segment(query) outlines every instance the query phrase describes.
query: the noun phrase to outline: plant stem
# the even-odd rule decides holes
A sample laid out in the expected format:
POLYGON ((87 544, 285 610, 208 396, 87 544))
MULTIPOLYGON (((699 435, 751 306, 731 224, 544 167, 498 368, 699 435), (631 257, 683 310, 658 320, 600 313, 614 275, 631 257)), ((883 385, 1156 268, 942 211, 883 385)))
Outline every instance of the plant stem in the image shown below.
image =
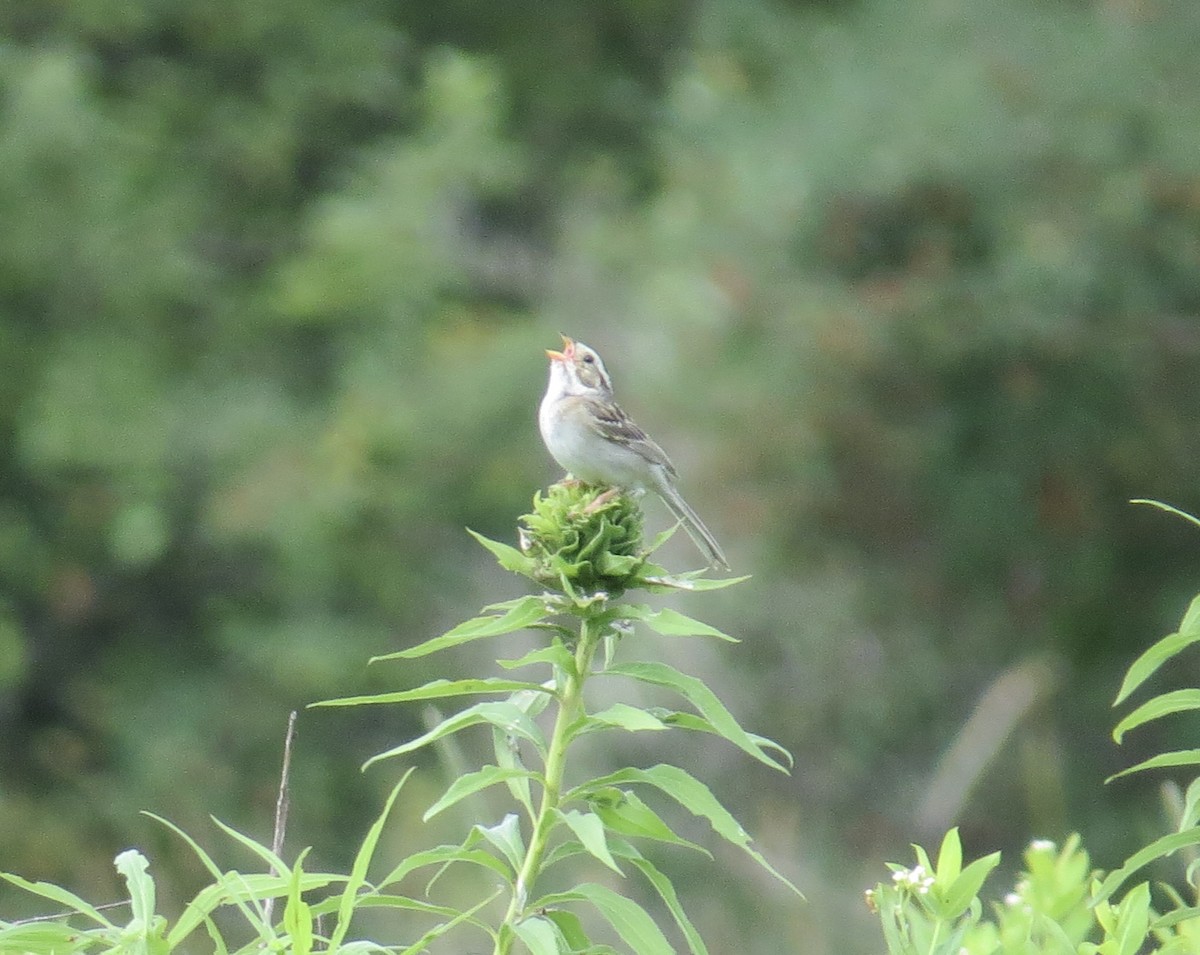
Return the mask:
POLYGON ((507 955, 515 938, 512 928, 522 918, 530 888, 536 882, 559 807, 566 764, 566 751, 573 737, 577 720, 583 711, 583 687, 590 673, 593 659, 602 631, 587 615, 581 621, 573 672, 568 673, 558 701, 558 708, 545 764, 545 781, 538 813, 534 822, 529 844, 516 880, 511 901, 501 926, 494 951, 496 955, 507 955))

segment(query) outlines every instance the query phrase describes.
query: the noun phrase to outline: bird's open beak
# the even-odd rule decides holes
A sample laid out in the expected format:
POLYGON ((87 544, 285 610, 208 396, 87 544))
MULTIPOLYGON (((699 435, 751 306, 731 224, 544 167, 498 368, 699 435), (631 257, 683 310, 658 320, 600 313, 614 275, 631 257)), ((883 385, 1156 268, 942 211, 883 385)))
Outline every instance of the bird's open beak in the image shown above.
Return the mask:
POLYGON ((547 357, 552 361, 566 362, 572 359, 574 350, 574 344, 573 340, 562 334, 563 346, 563 351, 558 351, 547 349, 546 352, 547 357))

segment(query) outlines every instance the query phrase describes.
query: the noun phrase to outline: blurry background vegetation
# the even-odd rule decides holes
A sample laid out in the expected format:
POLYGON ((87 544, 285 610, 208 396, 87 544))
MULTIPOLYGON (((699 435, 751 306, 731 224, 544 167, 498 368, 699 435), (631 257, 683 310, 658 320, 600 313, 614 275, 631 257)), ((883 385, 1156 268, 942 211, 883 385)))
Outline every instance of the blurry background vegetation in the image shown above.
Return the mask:
MULTIPOLYGON (((1138 754, 1108 742, 1119 670, 1174 623, 1197 588, 1197 537, 1178 521, 1124 503, 1137 495, 1200 508, 1200 4, 1186 0, 623 0, 606 3, 330 0, 21 0, 0 13, 0 869, 65 883, 97 902, 117 896, 112 856, 136 843, 180 902, 203 878, 184 849, 136 811, 162 812, 216 849, 208 812, 268 840, 286 712, 315 700, 488 667, 482 656, 366 671, 364 659, 425 638, 520 588, 466 537, 464 525, 509 541, 534 489, 558 476, 537 438, 534 413, 558 330, 581 337, 605 353, 623 403, 676 457, 687 493, 751 583, 689 601, 687 611, 745 638, 738 649, 666 642, 653 648, 706 677, 750 728, 778 737, 798 758, 786 779, 703 741, 676 740, 671 753, 712 785, 812 901, 803 906, 724 852, 714 864, 667 858, 714 952, 877 952, 861 893, 908 844, 959 822, 972 854, 1081 829, 1102 867, 1162 825, 1152 781, 1100 784, 1138 754)), ((357 772, 364 757, 421 730, 417 710, 301 714, 289 850, 314 843, 320 864, 341 867, 402 766, 357 772)), ((460 832, 471 819, 418 823, 443 768, 428 760, 390 837, 396 854, 460 832)), ((654 735, 620 743, 648 764, 663 755, 654 735)), ((696 563, 682 534, 669 559, 696 563)), ((6 917, 29 904, 0 891, 6 917)))

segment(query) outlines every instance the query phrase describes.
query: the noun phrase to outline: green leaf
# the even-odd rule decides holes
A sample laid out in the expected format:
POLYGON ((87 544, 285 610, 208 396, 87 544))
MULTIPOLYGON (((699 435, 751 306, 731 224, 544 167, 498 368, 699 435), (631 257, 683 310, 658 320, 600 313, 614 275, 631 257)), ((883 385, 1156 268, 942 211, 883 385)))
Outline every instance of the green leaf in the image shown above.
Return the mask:
MULTIPOLYGON (((716 728, 707 720, 694 713, 670 710, 662 707, 650 707, 647 711, 661 720, 670 728, 677 728, 720 735, 716 728)), ((761 747, 775 751, 786 761, 789 769, 795 764, 791 753, 780 744, 766 737, 753 733, 747 733, 749 737, 761 747)))
POLYGON ((664 935, 646 912, 633 901, 620 895, 605 887, 594 883, 586 883, 578 886, 573 890, 546 896, 538 900, 531 908, 538 909, 554 906, 567 902, 588 901, 609 923, 624 942, 639 955, 675 955, 664 935))
POLYGON ((559 812, 559 816, 573 832, 587 851, 609 868, 623 876, 624 874, 617 865, 611 854, 606 841, 603 822, 595 814, 571 810, 566 812, 559 812))
POLYGON ((452 680, 438 679, 411 690, 325 700, 309 704, 309 708, 377 704, 391 704, 416 700, 439 699, 466 695, 496 693, 510 693, 524 690, 548 693, 552 692, 539 684, 495 678, 452 680))
POLYGON ((1193 635, 1200 634, 1200 594, 1190 602, 1177 631, 1182 634, 1193 635))
POLYGON ((692 955, 707 955, 707 949, 699 933, 684 911, 672 882, 659 870, 635 849, 627 844, 614 846, 614 851, 639 870, 663 900, 687 942, 692 955))
POLYGON ((478 824, 472 828, 481 835, 501 852, 512 868, 513 872, 519 872, 525 853, 525 849, 520 829, 519 817, 514 813, 509 813, 496 826, 486 827, 478 824))
POLYGON ((460 624, 444 634, 411 648, 372 658, 370 662, 375 663, 395 659, 410 659, 420 657, 473 641, 525 629, 549 615, 542 597, 529 596, 497 606, 507 608, 503 614, 477 617, 460 624))
POLYGON ((668 728, 661 720, 645 710, 622 703, 616 703, 606 709, 589 715, 585 718, 583 730, 599 729, 609 727, 618 727, 631 732, 644 731, 664 730, 668 728))
POLYGON ((565 942, 554 923, 543 917, 533 916, 517 923, 513 928, 516 934, 529 950, 532 955, 558 955, 564 949, 560 947, 560 941, 564 947, 565 942))
POLYGON ((1200 689, 1182 689, 1161 694, 1141 705, 1121 720, 1114 729, 1112 734, 1115 742, 1121 744, 1124 733, 1145 723, 1174 713, 1200 709, 1200 689))
POLYGON ((537 563, 515 547, 490 539, 467 528, 467 532, 478 542, 495 556, 502 567, 507 570, 528 577, 532 577, 537 563))
POLYGON ((935 874, 936 884, 942 888, 947 888, 958 878, 961 872, 962 856, 961 840, 956 826, 945 833, 939 852, 935 874))
POLYGON ((88 902, 68 890, 47 882, 32 882, 14 874, 0 873, 0 877, 29 893, 36 895, 69 909, 74 913, 84 915, 101 925, 107 927, 114 927, 112 923, 98 910, 88 902))
POLYGON ((718 734, 759 761, 783 772, 787 772, 787 768, 768 754, 740 725, 716 695, 700 679, 684 674, 664 663, 634 662, 615 666, 601 673, 605 675, 628 677, 646 683, 670 688, 686 698, 709 722, 718 734))
MULTIPOLYGON (((1159 669, 1161 665, 1192 644, 1200 640, 1200 630, 1181 626, 1181 631, 1167 635, 1154 644, 1141 654, 1128 669, 1113 705, 1117 706, 1159 669)), ((1189 609, 1189 616, 1200 601, 1199 596, 1189 609)))
POLYGON ((1100 884, 1094 894, 1093 905, 1107 900, 1132 874, 1151 862, 1170 855, 1180 849, 1200 843, 1200 829, 1194 829, 1179 833, 1171 833, 1154 841, 1129 857, 1121 867, 1108 875, 1100 884))
POLYGON ((511 703, 499 701, 476 704, 444 720, 436 727, 414 740, 372 757, 364 765, 364 769, 380 761, 420 749, 430 743, 474 725, 485 723, 495 726, 506 733, 518 736, 532 742, 541 752, 545 753, 545 743, 540 730, 525 713, 511 703))
MULTIPOLYGON (((504 770, 510 770, 519 773, 527 771, 523 761, 517 741, 494 727, 492 729, 493 747, 498 767, 504 770)), ((517 774, 505 780, 506 787, 520 806, 524 808, 529 818, 533 819, 535 815, 530 778, 517 774)), ((544 778, 538 774, 539 779, 544 778)))
POLYGON ((341 894, 337 912, 337 919, 327 947, 335 951, 340 948, 347 934, 359 892, 366 883, 366 874, 386 821, 401 790, 414 771, 411 767, 393 788, 382 811, 369 829, 355 857, 350 874, 341 894))
POLYGON ((474 914, 488 905, 501 894, 497 891, 484 899, 468 910, 460 912, 447 922, 434 927, 425 933, 412 945, 400 951, 399 955, 418 955, 426 950, 431 943, 464 922, 470 922, 486 929, 484 925, 473 918, 474 914))
POLYGON ((1132 499, 1129 503, 1148 505, 1172 514, 1196 525, 1200 527, 1200 520, 1194 516, 1171 505, 1151 499, 1132 499))
POLYGON ((1149 931, 1150 903, 1150 888, 1148 883, 1141 883, 1125 895, 1120 904, 1117 922, 1111 941, 1117 942, 1113 955, 1136 955, 1140 951, 1149 931))
POLYGON ((225 833, 261 859, 271 871, 277 874, 290 871, 290 867, 268 847, 262 845, 255 840, 230 826, 214 816, 209 816, 213 823, 225 833))
POLYGON ((1192 780, 1185 793, 1184 802, 1177 826, 1177 831, 1183 831, 1191 828, 1200 823, 1200 777, 1192 780))
MULTIPOLYGON (((976 898, 984 882, 990 874, 1000 863, 1001 853, 994 852, 967 865, 942 894, 943 907, 942 916, 948 919, 956 919, 962 915, 976 898)), ((938 881, 941 880, 941 857, 939 857, 938 881)))
POLYGON ((138 850, 130 849, 122 852, 117 856, 114 862, 115 867, 126 881, 130 901, 132 917, 149 927, 155 916, 155 885, 148 873, 148 861, 138 850))
POLYGON ((669 608, 656 611, 645 605, 625 605, 615 610, 628 619, 638 620, 644 623, 652 630, 662 635, 687 637, 696 636, 712 637, 732 643, 742 642, 709 625, 669 608))
POLYGON ((1167 768, 1189 765, 1200 765, 1200 749, 1192 749, 1169 752, 1157 755, 1108 777, 1106 783, 1128 775, 1152 769, 1167 768))
POLYGON ((692 849, 712 858, 708 850, 677 835, 635 792, 611 788, 593 794, 589 800, 593 810, 610 831, 632 838, 644 838, 692 849))
POLYGON ((505 769, 490 765, 457 778, 437 801, 427 809, 423 816, 423 821, 427 821, 464 798, 498 783, 517 778, 542 780, 540 774, 525 769, 505 769))
POLYGON ((560 642, 548 646, 536 649, 516 659, 501 659, 496 662, 505 669, 516 669, 537 664, 547 664, 564 669, 573 668, 573 655, 560 642))
POLYGON ((62 921, 16 923, 0 927, 0 952, 16 955, 65 955, 93 947, 96 941, 91 933, 99 930, 83 931, 62 921))
POLYGON ((311 908, 302 898, 303 873, 302 864, 309 850, 305 849, 298 858, 292 870, 283 921, 284 929, 291 942, 291 955, 309 955, 313 947, 313 917, 311 908))
POLYGON ((745 852, 763 868, 798 895, 804 896, 793 884, 773 868, 761 854, 750 845, 750 837, 732 815, 724 808, 707 787, 684 770, 667 764, 659 764, 648 769, 627 768, 581 785, 566 796, 564 802, 577 798, 586 798, 592 793, 623 784, 638 783, 654 786, 694 814, 706 819, 717 834, 745 852))
POLYGON ((432 865, 446 866, 457 863, 467 863, 485 868, 510 881, 513 873, 504 862, 485 850, 472 848, 462 845, 443 845, 432 849, 420 851, 406 857, 379 883, 380 888, 395 884, 413 871, 432 865))
POLYGON ((559 908, 544 910, 544 916, 555 924, 565 940, 569 951, 576 952, 585 950, 591 944, 580 919, 575 913, 568 910, 559 908))

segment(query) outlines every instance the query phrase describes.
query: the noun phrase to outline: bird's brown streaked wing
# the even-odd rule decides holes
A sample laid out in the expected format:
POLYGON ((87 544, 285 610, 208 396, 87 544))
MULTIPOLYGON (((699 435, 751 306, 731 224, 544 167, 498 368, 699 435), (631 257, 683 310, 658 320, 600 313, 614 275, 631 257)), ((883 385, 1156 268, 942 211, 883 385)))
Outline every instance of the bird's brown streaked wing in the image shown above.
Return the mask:
POLYGON ((598 433, 606 440, 634 445, 650 461, 665 468, 672 476, 676 475, 675 468, 663 450, 616 404, 583 397, 589 410, 589 420, 598 433))

